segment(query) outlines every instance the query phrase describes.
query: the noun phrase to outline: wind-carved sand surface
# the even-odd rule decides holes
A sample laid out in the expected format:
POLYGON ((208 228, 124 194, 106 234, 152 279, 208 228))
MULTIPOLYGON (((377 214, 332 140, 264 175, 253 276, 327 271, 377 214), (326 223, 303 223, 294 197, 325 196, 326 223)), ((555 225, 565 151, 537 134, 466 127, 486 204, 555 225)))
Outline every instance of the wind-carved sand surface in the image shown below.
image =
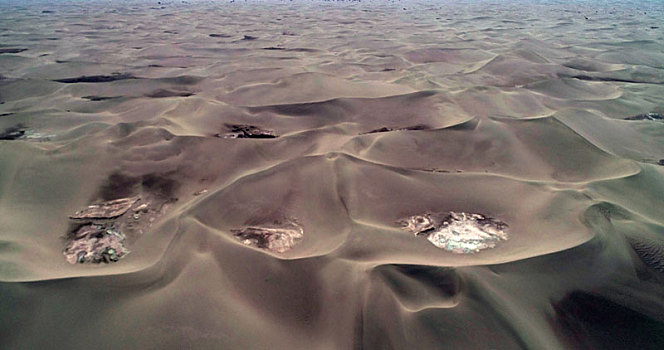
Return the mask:
POLYGON ((361 2, 71 1, 45 2, 4 1, 0 1, 0 342, 2 349, 69 348, 150 349, 307 349, 572 348, 663 349, 664 345, 664 54, 663 8, 656 2, 541 2, 513 1, 361 2))

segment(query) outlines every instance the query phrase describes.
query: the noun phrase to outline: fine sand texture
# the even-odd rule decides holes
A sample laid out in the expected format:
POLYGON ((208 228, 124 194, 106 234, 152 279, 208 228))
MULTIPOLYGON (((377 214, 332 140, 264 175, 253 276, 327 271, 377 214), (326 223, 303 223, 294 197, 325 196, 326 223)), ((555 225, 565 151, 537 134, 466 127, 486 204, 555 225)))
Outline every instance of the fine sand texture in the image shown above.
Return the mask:
POLYGON ((664 7, 660 1, 359 1, 71 1, 0 0, 0 349, 664 349, 664 28, 664 7))

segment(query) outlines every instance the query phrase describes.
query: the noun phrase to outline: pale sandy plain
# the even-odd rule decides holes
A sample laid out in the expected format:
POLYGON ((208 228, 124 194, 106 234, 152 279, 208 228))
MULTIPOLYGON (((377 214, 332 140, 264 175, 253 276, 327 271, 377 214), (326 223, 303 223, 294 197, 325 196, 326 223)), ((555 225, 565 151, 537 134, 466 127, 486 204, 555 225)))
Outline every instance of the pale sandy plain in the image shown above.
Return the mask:
POLYGON ((664 165, 664 121, 624 119, 633 115, 664 112, 664 7, 661 2, 485 1, 390 2, 252 1, 69 1, 45 2, 0 0, 0 133, 19 127, 23 136, 0 141, 0 347, 4 349, 457 349, 664 348, 664 165), (135 195, 161 198, 167 206, 147 230, 127 237, 130 255, 108 264, 69 264, 62 253, 72 224, 68 216, 91 203, 135 195), (509 223, 510 239, 477 254, 453 254, 401 230, 396 221, 411 214, 448 211, 482 213, 509 223), (235 228, 295 218, 305 232, 301 243, 281 254, 244 245, 230 233, 235 228), (269 139, 224 139, 226 124, 249 124, 271 130, 280 137, 269 139), (401 128, 424 124, 426 129, 364 134, 383 127, 401 128))

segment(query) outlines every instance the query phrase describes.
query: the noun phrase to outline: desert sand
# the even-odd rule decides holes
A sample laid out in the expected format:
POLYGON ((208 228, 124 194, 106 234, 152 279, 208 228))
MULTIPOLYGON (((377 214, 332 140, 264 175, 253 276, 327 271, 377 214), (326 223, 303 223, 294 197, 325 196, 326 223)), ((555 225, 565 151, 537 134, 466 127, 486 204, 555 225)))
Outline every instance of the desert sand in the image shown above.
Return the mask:
POLYGON ((68 348, 78 349, 664 349, 664 90, 664 7, 656 1, 383 1, 341 2, 307 1, 0 1, 0 347, 4 349, 68 348), (451 233, 449 218, 441 212, 495 226, 490 243, 473 252, 449 248, 430 232, 451 233), (80 242, 107 244, 106 250, 79 254, 80 242), (419 228, 409 233, 403 222, 420 214, 419 228))

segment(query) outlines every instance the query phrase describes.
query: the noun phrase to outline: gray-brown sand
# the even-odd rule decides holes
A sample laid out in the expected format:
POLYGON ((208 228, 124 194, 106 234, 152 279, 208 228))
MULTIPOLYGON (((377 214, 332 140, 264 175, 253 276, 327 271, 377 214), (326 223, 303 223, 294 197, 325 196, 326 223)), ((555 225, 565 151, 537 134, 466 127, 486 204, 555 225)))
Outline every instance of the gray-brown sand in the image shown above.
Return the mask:
POLYGON ((0 348, 139 349, 663 349, 664 345, 664 33, 661 27, 664 9, 658 1, 381 1, 343 2, 305 1, 36 1, 0 0, 0 348))

